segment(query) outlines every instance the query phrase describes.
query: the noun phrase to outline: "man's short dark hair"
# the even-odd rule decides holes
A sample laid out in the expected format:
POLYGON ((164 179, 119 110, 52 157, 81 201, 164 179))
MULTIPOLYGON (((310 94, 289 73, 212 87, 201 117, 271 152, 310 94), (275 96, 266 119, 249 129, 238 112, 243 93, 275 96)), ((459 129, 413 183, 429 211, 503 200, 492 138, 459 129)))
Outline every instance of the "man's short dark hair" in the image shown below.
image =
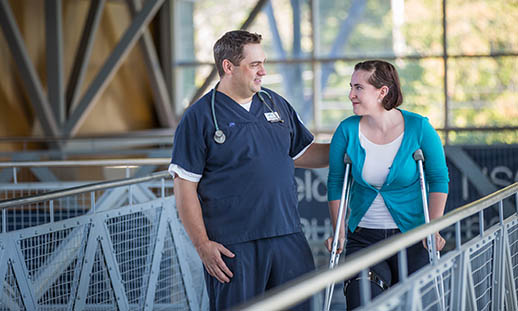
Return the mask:
POLYGON ((224 74, 222 63, 223 60, 227 59, 234 65, 238 66, 244 57, 243 52, 243 47, 247 44, 260 44, 262 37, 260 34, 250 32, 243 30, 234 30, 226 33, 216 42, 213 48, 214 57, 217 70, 221 78, 224 74))
POLYGON ((388 94, 383 98, 382 105, 386 110, 390 110, 401 105, 403 101, 403 97, 399 77, 396 68, 391 64, 385 61, 379 60, 370 60, 358 63, 354 66, 354 71, 359 70, 369 71, 371 74, 368 80, 369 83, 378 89, 386 85, 389 89, 388 94))

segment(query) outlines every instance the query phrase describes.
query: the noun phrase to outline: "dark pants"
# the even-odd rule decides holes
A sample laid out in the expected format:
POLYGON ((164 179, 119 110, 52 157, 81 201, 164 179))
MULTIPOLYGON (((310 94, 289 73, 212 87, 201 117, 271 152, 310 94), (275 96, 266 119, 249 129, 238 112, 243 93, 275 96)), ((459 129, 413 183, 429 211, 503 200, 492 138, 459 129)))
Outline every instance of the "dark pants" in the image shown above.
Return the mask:
MULTIPOLYGON (((357 227, 354 233, 349 232, 346 248, 346 255, 350 255, 360 250, 400 233, 399 229, 370 229, 357 227)), ((398 282, 399 276, 398 259, 396 254, 369 268, 377 282, 371 280, 371 292, 372 298, 382 293, 383 289, 380 286, 380 281, 387 286, 391 286, 398 282)), ((428 254, 422 243, 418 242, 407 249, 407 270, 409 275, 429 263, 428 254)), ((345 282, 344 290, 346 297, 347 309, 352 310, 361 305, 360 289, 360 282, 358 281, 359 275, 358 275, 345 282)))
MULTIPOLYGON (((311 271, 315 268, 311 251, 303 233, 297 233, 224 246, 235 254, 234 258, 223 257, 226 264, 233 273, 233 277, 229 283, 221 283, 205 271, 205 277, 210 303, 210 310, 226 310, 237 306, 266 291, 311 271)), ((291 310, 310 310, 310 299, 290 309, 291 310)))

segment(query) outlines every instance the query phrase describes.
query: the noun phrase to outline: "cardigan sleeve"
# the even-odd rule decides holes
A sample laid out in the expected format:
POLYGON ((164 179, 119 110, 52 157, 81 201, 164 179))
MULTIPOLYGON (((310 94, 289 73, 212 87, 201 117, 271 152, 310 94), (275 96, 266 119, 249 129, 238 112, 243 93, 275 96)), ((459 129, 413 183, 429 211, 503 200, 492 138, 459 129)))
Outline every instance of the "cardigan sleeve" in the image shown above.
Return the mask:
POLYGON ((424 157, 424 167, 425 175, 429 188, 429 192, 435 192, 448 193, 448 185, 449 179, 444 150, 440 137, 429 122, 427 118, 423 118, 423 127, 421 143, 421 147, 424 157))
POLYGON ((344 123, 342 122, 336 130, 331 141, 329 155, 329 168, 327 188, 328 192, 328 201, 340 200, 344 181, 345 165, 344 160, 344 156, 346 152, 347 142, 344 132, 344 123))

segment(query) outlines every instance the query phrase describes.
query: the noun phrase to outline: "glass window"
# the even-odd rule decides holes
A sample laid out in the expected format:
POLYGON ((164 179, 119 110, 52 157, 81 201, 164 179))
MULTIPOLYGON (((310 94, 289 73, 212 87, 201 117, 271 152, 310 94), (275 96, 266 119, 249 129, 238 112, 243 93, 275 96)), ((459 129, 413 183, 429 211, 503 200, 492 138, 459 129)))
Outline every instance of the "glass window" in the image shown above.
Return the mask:
POLYGON ((454 0, 449 0, 447 3, 447 30, 448 54, 461 55, 465 54, 469 55, 518 52, 518 26, 517 22, 518 18, 518 6, 516 1, 502 0, 474 0, 470 1, 454 0))
POLYGON ((510 126, 518 126, 518 111, 517 107, 518 93, 518 58, 514 57, 484 57, 480 58, 457 58, 449 60, 449 101, 450 125, 454 127, 487 127, 510 126))

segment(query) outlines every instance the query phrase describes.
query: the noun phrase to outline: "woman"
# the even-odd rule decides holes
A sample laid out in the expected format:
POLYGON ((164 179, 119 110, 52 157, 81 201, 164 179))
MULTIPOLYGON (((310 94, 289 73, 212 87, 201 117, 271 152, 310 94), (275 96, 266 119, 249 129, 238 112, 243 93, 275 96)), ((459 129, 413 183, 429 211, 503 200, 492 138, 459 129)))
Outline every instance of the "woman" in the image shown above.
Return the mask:
MULTIPOLYGON (((349 98, 352 102, 354 115, 341 122, 332 139, 330 150, 330 160, 328 182, 328 197, 331 221, 335 224, 343 185, 345 166, 343 159, 346 152, 352 161, 351 171, 353 179, 351 190, 350 207, 351 211, 348 227, 349 233, 346 247, 348 255, 396 234, 410 230, 424 223, 418 168, 412 154, 418 149, 422 149, 425 159, 425 173, 429 188, 429 210, 430 220, 443 216, 448 190, 448 172, 441 140, 436 132, 425 117, 397 108, 404 101, 397 71, 392 64, 379 60, 371 60, 356 64, 351 80, 349 98)), ((397 255, 392 257, 370 268, 369 278, 374 285, 371 290, 373 297, 398 281, 397 255)), ((407 249, 408 272, 412 273, 428 263, 427 252, 422 243, 418 243, 407 249)), ((360 300, 358 275, 350 280, 346 281, 344 289, 349 310, 359 306, 360 300)), ((341 227, 338 253, 342 252, 345 236, 344 225, 341 227)), ((445 243, 444 239, 437 233, 435 237, 438 251, 442 249, 445 243)), ((332 237, 325 242, 330 251, 332 242, 332 237)))

